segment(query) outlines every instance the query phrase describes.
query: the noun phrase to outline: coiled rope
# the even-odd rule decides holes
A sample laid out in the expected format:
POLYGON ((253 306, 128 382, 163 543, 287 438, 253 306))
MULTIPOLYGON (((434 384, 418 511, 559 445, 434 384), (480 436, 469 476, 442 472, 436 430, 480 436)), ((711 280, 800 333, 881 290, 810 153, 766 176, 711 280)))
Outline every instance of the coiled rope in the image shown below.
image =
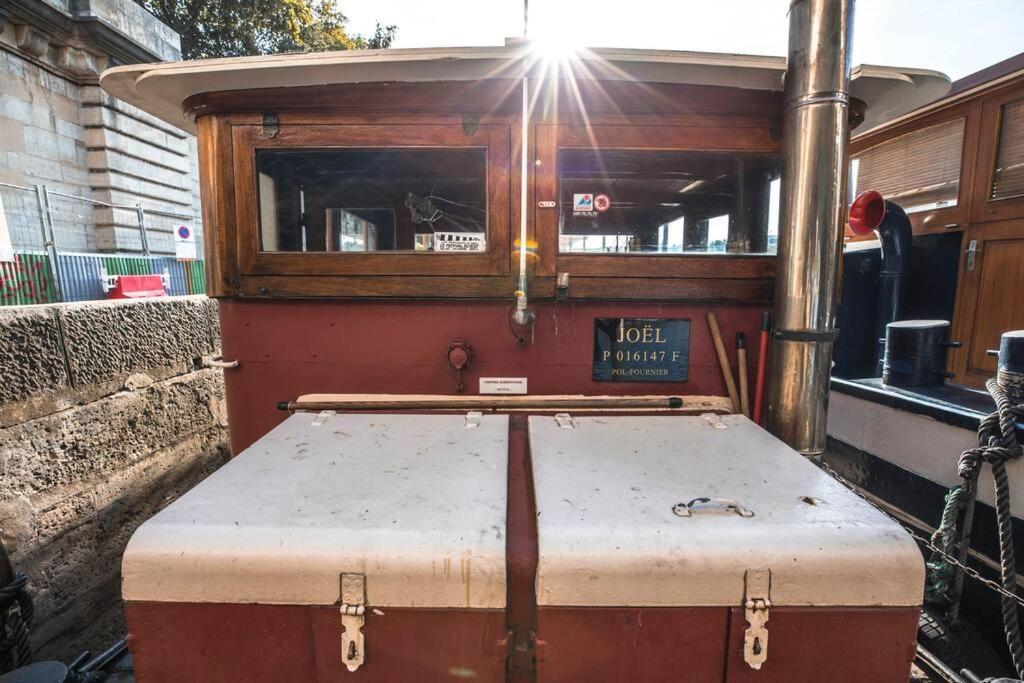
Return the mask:
POLYGON ((34 611, 32 599, 26 588, 29 578, 24 574, 18 571, 10 583, 0 588, 0 675, 32 662, 32 654, 29 633, 33 620, 34 611))
MULTIPOLYGON (((949 490, 940 524, 932 539, 933 544, 949 555, 958 555, 962 561, 966 559, 978 477, 984 464, 989 463, 993 474, 1000 554, 1001 583, 1005 592, 1001 594, 1001 612, 1007 644, 1015 670, 1024 678, 1024 643, 1021 636, 1016 601, 1010 597, 1016 590, 1016 572, 1008 478, 1005 463, 1024 454, 1024 450, 1017 440, 1015 426, 1020 416, 1024 414, 1024 404, 1013 406, 1002 388, 993 378, 985 384, 996 405, 996 411, 981 420, 978 432, 979 446, 962 452, 958 464, 958 473, 964 483, 949 490), (958 534, 956 524, 963 515, 958 534)), ((926 601, 949 604, 948 619, 954 624, 958 618, 962 571, 939 555, 928 562, 929 578, 926 594, 926 601)))

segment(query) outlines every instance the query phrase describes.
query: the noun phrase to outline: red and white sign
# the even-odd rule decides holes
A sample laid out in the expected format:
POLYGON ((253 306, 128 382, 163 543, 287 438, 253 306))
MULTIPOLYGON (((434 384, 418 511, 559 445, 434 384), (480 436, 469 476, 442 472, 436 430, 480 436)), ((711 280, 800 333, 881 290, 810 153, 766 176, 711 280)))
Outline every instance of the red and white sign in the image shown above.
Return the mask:
POLYGON ((193 260, 197 259, 197 247, 194 233, 190 227, 186 225, 179 225, 175 231, 174 238, 176 258, 179 260, 193 260))
POLYGON ((598 212, 606 212, 610 207, 611 201, 607 194, 597 194, 593 200, 593 208, 598 212))

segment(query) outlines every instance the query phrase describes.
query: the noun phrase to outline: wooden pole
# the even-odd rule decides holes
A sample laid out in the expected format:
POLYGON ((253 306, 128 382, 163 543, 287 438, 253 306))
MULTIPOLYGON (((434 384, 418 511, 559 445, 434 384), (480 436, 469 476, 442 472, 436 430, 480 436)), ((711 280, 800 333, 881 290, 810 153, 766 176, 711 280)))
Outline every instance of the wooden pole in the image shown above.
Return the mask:
POLYGON ((431 409, 450 410, 582 410, 586 409, 623 410, 728 410, 724 398, 700 396, 532 396, 528 395, 510 396, 381 395, 351 394, 311 394, 278 404, 278 409, 294 411, 310 411, 333 410, 346 411, 427 410, 431 409))
POLYGON ((736 386, 724 345, 716 316, 712 311, 708 311, 706 315, 707 320, 728 392, 729 397, 733 407, 733 412, 737 413, 741 412, 741 407, 736 386))
POLYGON ((746 417, 750 417, 750 410, 748 380, 747 353, 745 343, 745 337, 743 333, 739 331, 736 335, 737 361, 737 370, 739 377, 739 389, 741 408, 742 412, 746 417))

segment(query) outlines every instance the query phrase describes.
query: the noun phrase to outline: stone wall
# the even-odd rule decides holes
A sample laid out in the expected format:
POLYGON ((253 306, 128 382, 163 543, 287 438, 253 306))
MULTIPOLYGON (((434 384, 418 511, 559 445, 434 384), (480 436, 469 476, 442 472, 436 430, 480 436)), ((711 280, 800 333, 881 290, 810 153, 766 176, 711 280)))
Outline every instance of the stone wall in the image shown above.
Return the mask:
POLYGON ((228 455, 222 371, 202 368, 201 358, 220 349, 216 303, 201 296, 176 298, 60 304, 0 309, 0 444, 0 532, 16 567, 28 575, 38 614, 32 640, 38 657, 66 659, 87 648, 96 651, 124 635, 120 599, 120 559, 128 539, 139 524, 221 465, 228 455))
MULTIPOLYGON (((174 254, 173 229, 184 223, 190 225, 201 241, 196 143, 194 137, 102 92, 97 83, 103 69, 118 64, 180 59, 179 36, 132 0, 0 0, 0 181, 26 188, 45 184, 53 193, 50 198, 56 244, 61 251, 141 252, 143 248, 135 205, 146 210, 147 242, 153 254, 174 254), (70 195, 130 208, 112 208, 62 196, 70 195), (189 218, 161 216, 159 211, 189 218)), ((34 192, 0 186, 0 195, 16 250, 40 250, 43 246, 40 209, 34 192)))

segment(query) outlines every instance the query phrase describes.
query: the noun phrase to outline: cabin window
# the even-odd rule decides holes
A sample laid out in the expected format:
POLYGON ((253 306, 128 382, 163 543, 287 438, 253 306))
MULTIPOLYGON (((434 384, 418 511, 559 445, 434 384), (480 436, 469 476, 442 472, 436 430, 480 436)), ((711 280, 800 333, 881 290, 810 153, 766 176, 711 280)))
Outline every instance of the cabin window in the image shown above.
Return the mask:
POLYGON ((258 176, 260 250, 264 252, 327 252, 346 254, 389 252, 465 254, 487 252, 487 150, 479 148, 445 149, 380 149, 338 148, 290 150, 264 149, 256 151, 255 163, 258 176))
POLYGON ((1024 196, 1024 98, 1002 105, 1000 112, 1000 130, 996 164, 990 194, 990 200, 1001 200, 1024 196))
POLYGON ((886 198, 899 204, 908 213, 956 207, 958 200, 962 153, 964 140, 965 120, 961 118, 913 132, 879 144, 855 156, 851 161, 849 179, 851 199, 868 190, 876 190, 886 198))
POLYGON ((775 254, 778 229, 780 178, 779 161, 773 157, 732 153, 647 150, 563 149, 558 152, 559 214, 559 251, 563 253, 602 254, 775 254))

